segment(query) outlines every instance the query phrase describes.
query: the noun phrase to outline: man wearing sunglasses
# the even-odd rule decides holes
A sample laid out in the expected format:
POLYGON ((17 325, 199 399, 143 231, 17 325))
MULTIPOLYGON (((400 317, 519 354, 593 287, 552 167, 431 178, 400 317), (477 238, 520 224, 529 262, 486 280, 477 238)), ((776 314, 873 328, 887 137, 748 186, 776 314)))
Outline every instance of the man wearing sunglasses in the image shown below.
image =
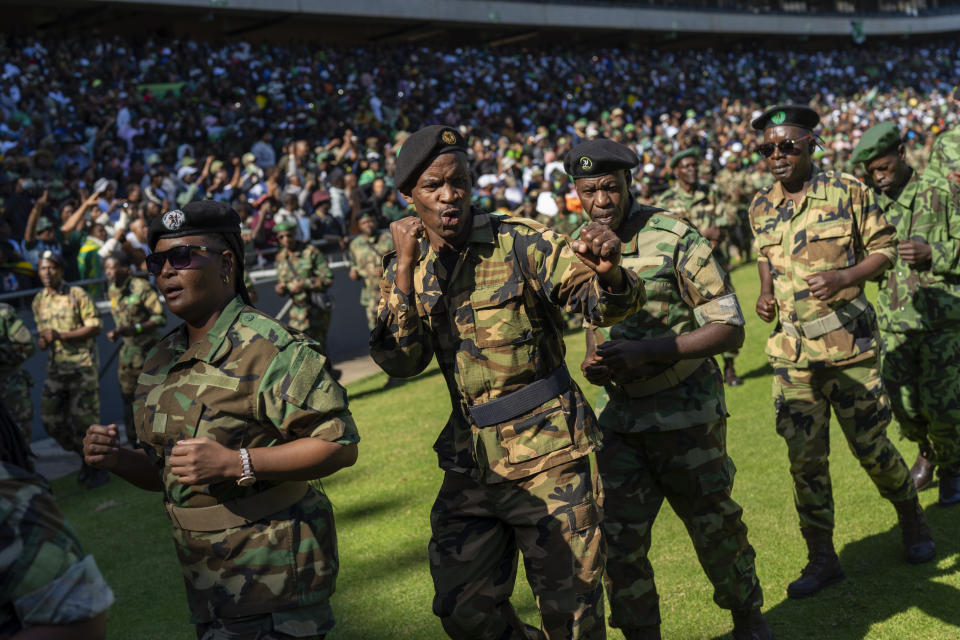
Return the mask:
POLYGON ((945 506, 960 504, 960 391, 956 377, 945 373, 953 370, 960 355, 960 267, 957 257, 960 246, 960 186, 941 179, 924 179, 905 162, 906 152, 896 125, 884 122, 865 131, 852 155, 853 162, 863 163, 887 221, 898 229, 898 258, 877 293, 878 323, 884 340, 882 375, 903 435, 919 444, 920 454, 910 473, 919 491, 931 484, 934 466, 939 466, 939 504, 945 506))
POLYGON ((333 283, 333 273, 323 252, 313 245, 300 243, 297 239, 297 222, 292 218, 284 218, 277 222, 273 229, 281 248, 276 255, 276 267, 278 281, 275 286, 275 290, 278 295, 291 297, 292 302, 287 323, 291 328, 302 331, 318 342, 326 354, 327 339, 331 318, 331 306, 312 303, 316 298, 312 293, 326 291, 333 283))
POLYGON ((828 463, 830 411, 834 411, 851 450, 880 492, 896 507, 908 563, 928 562, 935 556, 935 547, 906 464, 885 433, 892 416, 877 362, 877 326, 874 310, 864 296, 863 283, 880 275, 895 260, 894 227, 886 222, 872 192, 853 176, 814 168, 810 156, 817 143, 813 131, 820 117, 805 105, 780 105, 767 110, 750 124, 764 135, 759 149, 777 182, 756 194, 748 215, 758 243, 761 292, 755 310, 765 322, 778 322, 765 347, 775 374, 773 388, 777 431, 786 441, 794 485, 794 497, 809 560, 800 577, 788 586, 788 597, 808 597, 845 577, 833 545, 834 511, 828 463))

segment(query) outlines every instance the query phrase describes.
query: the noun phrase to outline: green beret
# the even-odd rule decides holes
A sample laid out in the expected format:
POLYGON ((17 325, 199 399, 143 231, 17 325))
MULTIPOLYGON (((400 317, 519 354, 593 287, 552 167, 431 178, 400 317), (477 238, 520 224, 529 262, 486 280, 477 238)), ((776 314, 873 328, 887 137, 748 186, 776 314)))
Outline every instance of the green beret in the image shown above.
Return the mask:
POLYGON ((409 194, 419 177, 434 159, 443 154, 453 152, 467 152, 466 142, 458 131, 452 127, 440 125, 432 125, 421 129, 409 136, 404 142, 398 154, 395 175, 396 184, 401 193, 409 194))
POLYGON ((368 210, 363 210, 357 217, 357 222, 366 218, 370 218, 376 220, 376 216, 372 211, 368 210))
POLYGON ((273 229, 274 233, 293 230, 297 229, 298 225, 294 219, 287 217, 285 217, 275 223, 273 229))
POLYGON ((700 149, 697 147, 692 147, 674 154, 669 161, 669 168, 672 169, 683 159, 687 157, 692 157, 699 158, 700 154, 700 149))
POLYGON ((37 220, 35 227, 35 233, 39 233, 47 230, 53 228, 54 224, 50 219, 44 216, 40 216, 37 220))
POLYGON ((816 111, 804 105, 788 104, 773 106, 751 122, 752 128, 759 131, 775 126, 794 126, 810 130, 814 129, 820 123, 820 118, 816 111))
POLYGON ((866 163, 883 154, 900 143, 900 132, 897 126, 889 122, 884 122, 870 128, 864 132, 852 153, 851 161, 855 163, 866 163))
POLYGON ((567 153, 563 161, 565 171, 573 179, 605 175, 621 170, 635 168, 639 163, 639 159, 633 151, 624 145, 608 139, 596 138, 581 142, 567 153))

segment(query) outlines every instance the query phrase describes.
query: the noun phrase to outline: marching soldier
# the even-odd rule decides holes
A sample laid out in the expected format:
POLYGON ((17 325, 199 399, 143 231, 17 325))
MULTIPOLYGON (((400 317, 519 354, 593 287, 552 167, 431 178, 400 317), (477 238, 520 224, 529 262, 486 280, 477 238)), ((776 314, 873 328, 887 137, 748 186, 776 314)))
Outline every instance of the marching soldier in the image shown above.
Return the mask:
POLYGON ((20 318, 12 306, 0 302, 0 386, 0 397, 11 416, 23 432, 26 442, 30 442, 34 415, 30 391, 34 381, 27 370, 21 366, 37 351, 29 330, 20 318))
POLYGON ((300 243, 296 238, 297 224, 294 219, 286 219, 277 223, 273 229, 282 248, 276 255, 277 282, 275 289, 278 295, 290 297, 292 301, 287 324, 292 328, 302 331, 322 345, 325 353, 332 309, 332 300, 326 292, 333 282, 333 273, 323 252, 313 245, 300 243))
POLYGON ((354 280, 363 280, 360 303, 366 309, 369 328, 373 330, 376 324, 380 280, 383 274, 382 258, 394 248, 391 234, 385 230, 378 230, 375 216, 369 212, 362 212, 357 220, 361 233, 351 240, 349 247, 350 270, 349 277, 354 280))

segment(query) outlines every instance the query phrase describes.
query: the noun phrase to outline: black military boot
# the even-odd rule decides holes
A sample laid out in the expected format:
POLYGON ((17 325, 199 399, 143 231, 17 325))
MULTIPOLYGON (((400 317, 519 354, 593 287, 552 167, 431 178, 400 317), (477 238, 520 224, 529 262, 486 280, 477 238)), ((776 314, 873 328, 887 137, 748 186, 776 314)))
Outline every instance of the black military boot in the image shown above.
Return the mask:
POLYGON ((662 640, 659 624, 640 627, 622 628, 621 631, 623 633, 625 640, 662 640))
POLYGON ((734 367, 734 360, 730 358, 724 358, 724 378, 726 385, 734 387, 742 385, 742 379, 737 374, 734 367))
POLYGON ((939 505, 944 506, 952 506, 960 503, 960 469, 955 468, 949 469, 941 467, 939 474, 939 505))
POLYGON ((802 570, 800 577, 788 585, 787 593, 790 598, 802 598, 814 595, 827 586, 843 580, 845 576, 832 542, 832 531, 812 528, 802 528, 801 532, 807 544, 808 550, 808 563, 802 570))
POLYGON ((913 465, 910 470, 910 474, 916 487, 917 491, 921 491, 927 488, 931 485, 933 477, 934 466, 925 456, 922 450, 918 455, 913 465))
POLYGON ((732 611, 732 615, 734 627, 732 633, 734 640, 774 640, 774 635, 772 629, 766 621, 760 609, 749 609, 751 610, 732 611))
POLYGON ((916 497, 911 499, 893 503, 896 510, 901 530, 906 562, 913 564, 918 564, 927 562, 933 559, 936 553, 935 545, 923 511, 916 497))

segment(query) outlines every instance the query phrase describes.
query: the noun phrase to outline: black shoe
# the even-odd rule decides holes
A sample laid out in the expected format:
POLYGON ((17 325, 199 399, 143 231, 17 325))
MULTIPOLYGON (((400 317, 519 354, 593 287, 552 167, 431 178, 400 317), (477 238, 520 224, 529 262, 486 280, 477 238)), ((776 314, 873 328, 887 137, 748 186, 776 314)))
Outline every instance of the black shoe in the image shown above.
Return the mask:
POLYGON ((90 473, 85 483, 86 489, 94 489, 105 485, 110 479, 110 474, 106 470, 91 468, 90 473))
POLYGON ((763 615, 759 609, 753 609, 744 611, 732 611, 732 616, 734 625, 732 633, 734 640, 774 640, 774 635, 772 629, 766 621, 763 615))
POLYGON ((917 491, 921 491, 927 488, 931 485, 933 477, 934 465, 929 462, 923 453, 919 453, 913 465, 910 470, 910 474, 916 487, 917 491))
POLYGON ((920 564, 932 560, 936 554, 935 544, 923 511, 918 500, 915 496, 912 499, 894 503, 901 531, 906 561, 911 564, 920 564))
POLYGON ((621 631, 624 636, 625 640, 662 640, 662 638, 659 625, 651 625, 649 626, 626 628, 621 628, 621 631))
POLYGON ((82 462, 80 470, 77 475, 76 479, 78 484, 85 485, 90 475, 94 468, 88 466, 85 462, 82 462))
POLYGON ((806 528, 801 530, 808 547, 808 563, 802 570, 800 577, 788 585, 787 592, 789 598, 803 598, 815 595, 824 588, 842 580, 845 576, 832 542, 832 532, 828 531, 806 528))
POLYGON ((727 386, 735 387, 742 385, 742 379, 736 374, 732 359, 725 362, 724 373, 724 379, 727 386))
POLYGON ((960 503, 960 473, 954 472, 948 472, 941 467, 939 474, 939 505, 944 506, 952 506, 960 503))

